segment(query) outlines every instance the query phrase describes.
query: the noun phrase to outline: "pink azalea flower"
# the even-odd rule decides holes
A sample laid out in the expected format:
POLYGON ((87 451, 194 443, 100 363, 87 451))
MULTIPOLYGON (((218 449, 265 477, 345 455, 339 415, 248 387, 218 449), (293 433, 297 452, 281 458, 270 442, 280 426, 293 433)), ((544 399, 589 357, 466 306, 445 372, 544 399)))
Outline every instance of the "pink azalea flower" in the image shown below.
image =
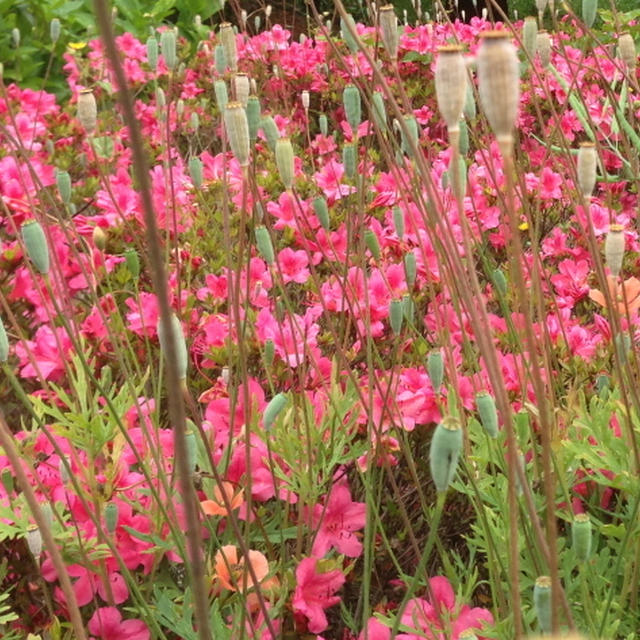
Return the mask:
POLYGON ((64 364, 72 348, 72 344, 64 328, 58 327, 52 330, 48 325, 42 325, 36 332, 33 341, 26 340, 16 343, 15 350, 20 360, 20 375, 24 378, 36 378, 41 375, 45 380, 59 381, 65 372, 64 364))
POLYGON ((317 573, 317 558, 311 557, 302 559, 296 570, 296 578, 297 584, 294 594, 292 604, 294 612, 304 615, 308 620, 308 630, 312 633, 320 633, 328 627, 328 623, 325 610, 341 601, 339 596, 331 595, 341 588, 345 581, 345 575, 338 569, 323 573, 317 573))
POLYGON ((295 251, 288 247, 279 252, 277 260, 285 283, 292 282, 301 283, 305 283, 310 276, 308 265, 308 258, 306 252, 302 250, 295 251))
POLYGON ((118 609, 114 607, 104 607, 97 609, 89 621, 88 626, 89 632, 94 636, 103 640, 148 640, 150 637, 150 632, 146 624, 142 620, 134 619, 122 621, 122 615, 118 609))

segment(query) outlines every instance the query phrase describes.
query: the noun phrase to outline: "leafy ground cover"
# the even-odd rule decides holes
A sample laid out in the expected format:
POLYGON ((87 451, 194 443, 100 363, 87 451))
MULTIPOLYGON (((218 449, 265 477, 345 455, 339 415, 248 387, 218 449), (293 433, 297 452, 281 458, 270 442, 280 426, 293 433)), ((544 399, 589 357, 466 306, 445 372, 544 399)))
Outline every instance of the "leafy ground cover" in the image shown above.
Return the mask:
POLYGON ((53 95, 9 83, 0 83, 1 304, 0 619, 2 637, 110 638, 519 638, 540 632, 561 637, 638 638, 640 561, 637 329, 640 303, 637 221, 640 97, 633 13, 601 12, 605 28, 591 31, 596 15, 586 1, 583 16, 545 14, 509 26, 475 18, 469 22, 398 25, 392 9, 382 8, 369 27, 342 16, 340 34, 318 25, 298 41, 267 18, 222 25, 200 42, 195 56, 176 32, 161 26, 143 43, 125 32, 114 39, 120 62, 109 56, 109 35, 66 50, 63 65, 73 100, 60 105, 53 95))

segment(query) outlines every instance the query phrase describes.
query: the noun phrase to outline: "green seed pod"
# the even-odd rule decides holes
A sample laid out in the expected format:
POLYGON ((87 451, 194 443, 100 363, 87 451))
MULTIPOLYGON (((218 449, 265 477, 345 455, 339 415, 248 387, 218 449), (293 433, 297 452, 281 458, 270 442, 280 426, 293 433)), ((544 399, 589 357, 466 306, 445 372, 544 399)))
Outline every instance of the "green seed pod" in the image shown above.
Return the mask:
POLYGON ((176 47, 176 33, 174 29, 169 29, 163 31, 160 37, 160 48, 166 65, 169 70, 174 70, 177 64, 176 47))
POLYGON ((344 143, 342 155, 345 175, 349 180, 354 180, 357 173, 357 149, 355 143, 344 143))
POLYGON ((49 272, 50 266, 49 250, 45 234, 42 227, 39 222, 33 220, 23 224, 21 228, 21 232, 27 255, 37 269, 41 274, 45 275, 49 272))
POLYGON ((119 508, 117 503, 113 502, 108 502, 104 507, 104 518, 106 531, 110 534, 113 534, 116 530, 118 524, 119 516, 119 508))
POLYGON ((538 26, 536 17, 530 16, 525 18, 523 28, 522 36, 523 46, 526 53, 530 60, 534 59, 537 47, 537 42, 538 26))
POLYGON ((365 243, 371 254, 373 258, 378 262, 380 258, 380 248, 378 238, 374 231, 370 229, 365 229, 364 235, 365 243))
POLYGON ((56 43, 59 38, 61 31, 61 24, 59 18, 53 18, 50 23, 50 36, 52 43, 56 43))
POLYGON ((146 42, 146 47, 147 59, 150 69, 155 72, 157 68, 158 58, 158 42, 155 36, 150 36, 146 42))
POLYGON ((495 400, 488 392, 484 391, 476 394, 476 404, 482 425, 487 433, 492 438, 496 438, 498 434, 498 419, 495 400))
POLYGON ((397 299, 395 299, 390 302, 389 309, 389 316, 390 326, 395 336, 399 335, 402 329, 404 311, 402 301, 397 299))
POLYGON ((164 113, 163 111, 166 106, 166 96, 164 91, 161 87, 157 87, 155 94, 156 102, 156 106, 158 110, 162 111, 162 116, 164 113))
POLYGON ((388 4, 379 8, 379 19, 381 39, 390 58, 395 61, 397 59, 399 39, 398 23, 393 4, 388 4))
POLYGON ((469 150, 469 138, 468 127, 465 119, 461 119, 459 123, 459 139, 458 144, 459 148, 459 152, 462 157, 466 156, 469 150))
POLYGON ((125 263, 127 268, 133 279, 137 280, 140 274, 140 262, 139 257, 137 252, 134 248, 130 247, 124 250, 125 263))
POLYGON ((259 32, 261 27, 261 17, 260 15, 256 15, 254 18, 254 27, 256 32, 259 32))
POLYGON ((247 116, 244 107, 238 102, 232 102, 227 105, 224 111, 224 122, 230 148, 241 167, 249 166, 250 158, 249 134, 247 116))
POLYGON ((319 221, 324 230, 329 230, 330 226, 330 221, 327 202, 325 198, 321 196, 319 196, 314 199, 312 204, 315 214, 319 221))
POLYGON ((408 294, 404 294, 402 299, 404 316, 407 321, 410 325, 414 325, 415 315, 415 305, 412 297, 408 294))
POLYGON ((214 91, 216 99, 216 103, 221 113, 224 113, 229 101, 228 98, 228 91, 227 86, 224 80, 216 80, 214 83, 214 91))
POLYGON ((492 280, 495 287, 500 296, 504 297, 507 293, 507 283, 506 278, 502 270, 498 269, 493 270, 492 276, 492 280))
POLYGON ((280 136, 278 128, 272 116, 267 116, 261 120, 261 127, 266 139, 267 144, 272 152, 275 152, 276 147, 276 143, 280 136))
POLYGON ((71 184, 71 179, 68 171, 56 170, 56 185, 60 195, 62 202, 66 205, 70 204, 72 191, 71 184))
POLYGON ((393 217, 394 227, 397 235, 400 240, 403 238, 405 230, 405 224, 404 215, 402 209, 398 206, 394 206, 392 211, 393 217))
POLYGON ((274 251, 270 235, 266 227, 262 225, 255 227, 255 238, 259 253, 269 265, 273 264, 275 259, 274 251))
POLYGON ((288 402, 287 396, 283 393, 279 393, 273 397, 264 410, 263 421, 265 430, 270 430, 277 417, 284 408, 288 402))
POLYGON ((628 355, 630 351, 631 347, 631 338, 627 332, 623 332, 615 334, 614 341, 615 351, 621 365, 627 364, 628 360, 628 355))
POLYGON ((43 546, 42 537, 39 527, 35 524, 31 524, 27 526, 26 535, 26 540, 28 548, 34 558, 38 561, 41 555, 43 546))
POLYGON ((372 118, 374 123, 381 131, 385 131, 387 127, 387 114, 383 94, 376 90, 372 95, 372 118))
POLYGON ((360 93, 356 86, 349 84, 343 89, 343 105, 345 112, 346 118, 354 134, 357 135, 357 129, 361 122, 361 98, 360 93))
MULTIPOLYGON (((457 162, 458 180, 452 180, 452 193, 457 200, 462 200, 466 194, 467 180, 467 168, 465 160, 462 156, 458 155, 457 158, 457 162)), ((451 169, 455 170, 455 167, 451 169)))
POLYGON ((295 169, 295 164, 293 148, 289 137, 283 137, 276 140, 275 155, 276 163, 280 177, 287 191, 292 191, 295 169))
POLYGON ((224 73, 227 67, 227 62, 224 47, 221 45, 217 45, 214 49, 214 62, 216 71, 220 74, 224 73))
POLYGON ((198 132, 200 121, 198 113, 194 111, 190 115, 190 125, 192 130, 196 133, 198 132))
POLYGON ((541 576, 536 579, 535 583, 533 596, 535 609, 539 625, 543 633, 551 633, 552 629, 552 614, 551 591, 551 579, 547 576, 541 576))
MULTIPOLYGON (((171 318, 171 322, 174 339, 176 363, 178 379, 182 381, 186 380, 187 369, 188 365, 188 353, 181 322, 173 312, 171 318)), ((168 338, 166 334, 165 327, 160 319, 157 329, 158 336, 162 352, 166 355, 168 343, 168 338)))
POLYGON ((477 112, 475 98, 473 90, 473 85, 468 81, 466 89, 465 103, 463 109, 463 114, 465 119, 469 121, 475 119, 477 112))
POLYGON ((187 423, 187 428, 185 432, 185 444, 187 459, 188 470, 190 474, 193 474, 196 468, 197 458, 197 439, 195 431, 192 427, 193 423, 189 420, 187 423))
POLYGON ((273 340, 269 338, 265 341, 264 354, 265 364, 267 368, 270 368, 273 364, 275 352, 275 346, 273 340))
POLYGON ((417 148, 418 143, 419 133, 418 124, 414 115, 405 115, 404 122, 407 131, 406 135, 404 129, 401 129, 401 149, 407 156, 412 157, 412 147, 414 144, 417 148))
POLYGON ((14 490, 14 476, 9 468, 4 468, 0 476, 0 480, 5 491, 8 495, 12 494, 14 490))
POLYGON ((427 372, 434 392, 439 393, 444 379, 444 364, 442 355, 440 350, 433 350, 428 354, 427 361, 427 372))
POLYGON ((4 324, 0 318, 0 363, 7 362, 9 353, 9 343, 7 334, 5 329, 4 324))
POLYGON ((325 137, 328 135, 328 119, 326 115, 327 114, 320 114, 318 118, 318 123, 321 134, 325 137))
POLYGON ((257 96, 253 95, 248 97, 245 109, 246 111, 249 130, 249 138, 252 145, 256 143, 258 131, 260 127, 261 113, 261 105, 257 96))
POLYGON ((201 188, 203 179, 203 166, 202 162, 198 156, 192 156, 189 160, 189 171, 194 187, 199 190, 201 188))
POLYGON ((341 33, 342 37, 350 51, 354 54, 358 49, 358 45, 356 40, 347 26, 347 23, 354 32, 356 28, 355 21, 351 15, 347 13, 347 22, 342 18, 340 20, 340 25, 341 33))
POLYGON ((232 23, 225 22, 225 23, 220 24, 219 33, 219 39, 224 49, 226 61, 231 71, 235 73, 238 68, 238 58, 236 36, 232 23))
POLYGON ((11 31, 11 36, 13 45, 16 49, 19 48, 21 40, 21 34, 20 30, 16 27, 14 27, 11 31))
POLYGON ((587 27, 591 28, 593 26, 597 13, 598 4, 598 0, 582 0, 582 18, 587 27))
POLYGON ((445 492, 453 480, 457 469, 457 465, 463 442, 462 430, 457 418, 450 416, 444 418, 438 425, 433 435, 429 454, 431 475, 438 492, 445 492))
POLYGON ((610 379, 608 375, 605 374, 601 374, 597 376, 595 384, 597 392, 602 399, 607 399, 610 389, 610 379))
POLYGON ((589 559, 591 553, 592 537, 592 524, 588 514, 577 514, 574 518, 572 529, 572 544, 578 561, 585 562, 589 559))
POLYGON ((415 284, 416 278, 416 255, 412 252, 407 252, 404 257, 404 264, 405 276, 408 289, 411 290, 415 284))

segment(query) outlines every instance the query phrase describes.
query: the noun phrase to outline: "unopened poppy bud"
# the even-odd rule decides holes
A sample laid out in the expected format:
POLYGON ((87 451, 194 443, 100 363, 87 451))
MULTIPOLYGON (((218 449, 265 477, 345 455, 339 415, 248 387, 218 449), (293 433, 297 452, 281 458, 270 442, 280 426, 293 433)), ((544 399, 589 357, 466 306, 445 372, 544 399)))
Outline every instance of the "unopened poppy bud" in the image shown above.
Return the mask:
POLYGON ((59 460, 58 469, 60 474, 60 478, 63 484, 67 484, 70 479, 70 463, 68 457, 61 457, 59 460))
POLYGON ((266 340, 264 348, 264 354, 265 364, 268 369, 273 364, 275 352, 275 346, 273 340, 269 338, 266 340))
POLYGON ((488 435, 492 438, 496 438, 498 434, 498 419, 495 401, 493 397, 488 392, 484 391, 476 394, 476 404, 480 418, 481 423, 488 435))
POLYGON ((61 24, 59 18, 53 18, 50 23, 50 36, 52 43, 56 43, 59 38, 61 31, 61 24))
POLYGON ((261 27, 261 17, 260 15, 256 15, 254 18, 254 27, 256 32, 259 32, 261 27))
POLYGON ((592 535, 592 525, 589 515, 584 513, 575 515, 572 527, 572 545, 577 558, 581 563, 587 561, 591 553, 592 535))
POLYGON ((625 243, 624 226, 617 224, 611 224, 605 240, 604 248, 606 265, 608 266, 611 274, 616 278, 620 273, 624 257, 625 243))
POLYGON ((101 251, 104 251, 106 247, 107 237, 103 229, 99 226, 95 226, 92 232, 92 236, 93 242, 97 249, 101 251))
POLYGON ((12 473, 9 468, 5 468, 0 475, 0 480, 5 491, 9 495, 13 494, 14 488, 14 478, 12 473))
POLYGON ((190 115, 190 125, 192 130, 196 133, 198 132, 200 122, 199 115, 196 111, 193 111, 190 115))
POLYGON ((250 157, 250 152, 248 123, 245 108, 238 102, 234 102, 227 105, 224 112, 224 121, 229 145, 233 154, 237 160, 241 167, 245 167, 249 165, 250 157))
POLYGON ((578 184, 581 194, 586 198, 590 197, 595 186, 596 180, 597 158, 597 152, 594 144, 590 143, 584 143, 580 145, 577 158, 577 170, 578 184))
POLYGON ((166 96, 164 90, 160 87, 158 87, 155 92, 156 104, 157 108, 163 113, 163 111, 166 106, 166 96))
POLYGON ((582 19, 587 27, 591 28, 595 20, 597 13, 598 4, 598 0, 582 0, 582 19))
POLYGON ((483 34, 477 56, 478 78, 480 99, 486 116, 501 147, 503 154, 511 154, 513 143, 513 131, 518 111, 519 99, 519 63, 515 48, 511 42, 509 34, 505 31, 490 31, 483 34))
POLYGON ((461 201, 464 197, 466 193, 467 181, 467 168, 465 160, 462 156, 454 156, 456 166, 450 168, 449 171, 452 179, 451 184, 453 194, 456 199, 461 201), (457 171, 457 175, 453 173, 457 171))
POLYGON ((228 100, 228 93, 227 86, 224 80, 216 80, 214 83, 214 92, 216 99, 216 103, 221 113, 224 113, 229 101, 228 100))
POLYGON ((375 232, 371 229, 365 229, 364 235, 365 243, 371 254, 373 258, 378 262, 380 258, 380 248, 378 238, 375 232))
POLYGON ((417 120, 413 114, 408 114, 403 117, 405 127, 401 129, 401 146, 402 150, 407 156, 411 157, 413 153, 413 147, 418 145, 419 131, 417 120))
POLYGON ((417 268, 416 265, 416 255, 411 251, 406 253, 403 260, 404 264, 405 276, 408 289, 411 290, 415 284, 417 268))
POLYGON ((472 120, 476 118, 477 112, 475 98, 472 85, 470 82, 467 82, 466 88, 465 103, 463 108, 463 112, 465 119, 472 120))
POLYGON ((618 43, 618 52, 619 56, 626 66, 628 71, 632 73, 634 72, 637 64, 637 53, 635 43, 630 33, 624 33, 619 36, 618 43))
POLYGON ((352 180, 356 177, 357 171, 357 149, 355 143, 344 143, 342 155, 345 176, 350 180, 352 180))
POLYGON ((390 58, 395 61, 397 59, 399 39, 398 26, 398 22, 393 5, 389 4, 379 8, 379 20, 382 42, 390 58))
POLYGON ((547 576, 540 576, 535 581, 533 598, 534 602, 534 606, 540 628, 545 633, 550 633, 552 630, 552 613, 551 590, 551 579, 547 576))
POLYGON ((146 42, 146 47, 147 61, 151 70, 155 72, 157 68, 159 51, 158 50, 158 42, 155 36, 150 36, 146 42))
POLYGON ((408 294, 404 294, 402 300, 404 317, 406 318, 410 325, 414 325, 415 315, 415 305, 412 297, 408 294))
POLYGON ((391 329, 396 336, 400 334, 402 328, 404 311, 402 301, 398 299, 393 299, 389 305, 389 320, 391 329))
POLYGON ((356 86, 349 84, 343 89, 343 104, 346 118, 355 136, 357 133, 357 129, 361 122, 361 98, 360 93, 356 86))
POLYGON ((271 6, 270 4, 265 7, 265 16, 268 20, 269 19, 272 13, 272 4, 271 6))
POLYGON ((62 202, 67 205, 70 203, 72 190, 71 187, 71 179, 69 173, 66 171, 56 170, 56 185, 61 198, 62 202))
POLYGON ((13 45, 16 49, 19 48, 21 40, 21 35, 20 30, 16 27, 14 27, 11 31, 11 36, 13 45))
POLYGON ((246 29, 246 25, 248 17, 248 13, 244 8, 241 12, 240 16, 241 22, 243 29, 246 29))
POLYGON ((537 45, 538 24, 536 17, 530 16, 525 18, 523 27, 522 40, 524 49, 529 59, 533 60, 535 56, 537 45))
POLYGON ((0 363, 4 363, 7 362, 9 353, 9 343, 7 334, 5 329, 4 324, 0 318, 0 363))
POLYGON ((320 114, 318 118, 318 123, 321 135, 322 134, 325 138, 328 134, 328 119, 326 115, 327 114, 320 114))
POLYGON ((288 400, 286 395, 282 393, 278 393, 269 402, 265 409, 263 417, 263 422, 265 430, 270 430, 277 417, 287 404, 288 400))
POLYGON ((220 74, 224 73, 227 67, 227 63, 225 51, 223 45, 217 45, 214 49, 214 63, 216 71, 220 74))
POLYGON ((110 534, 113 534, 116 530, 118 524, 119 516, 119 508, 117 503, 113 502, 108 502, 104 508, 104 518, 106 531, 110 534))
POLYGON ((249 76, 245 73, 236 73, 233 78, 234 84, 235 99, 245 107, 246 107, 248 98, 250 93, 250 83, 249 76))
POLYGON ((551 59, 551 38, 549 33, 545 31, 539 31, 536 38, 536 49, 540 62, 543 68, 549 67, 551 59))
POLYGON ((628 355, 631 349, 631 339, 628 333, 626 331, 621 333, 616 334, 613 341, 616 355, 619 360, 621 365, 626 365, 628 361, 628 355))
POLYGON ((439 110, 447 126, 449 133, 458 131, 459 121, 462 114, 467 93, 467 68, 462 53, 462 47, 455 45, 439 47, 435 71, 435 80, 436 96, 439 110))
POLYGON ((330 225, 330 221, 327 202, 325 198, 320 195, 313 200, 312 205, 316 216, 321 225, 325 230, 329 230, 330 225))
POLYGON ((79 92, 77 103, 77 110, 76 112, 77 118, 87 135, 92 135, 96 129, 97 121, 97 104, 92 89, 85 89, 79 92))
POLYGON ((185 432, 185 446, 187 457, 187 465, 189 473, 193 474, 196 468, 197 460, 197 438, 195 430, 195 425, 191 420, 187 420, 187 428, 185 432))
POLYGON ((43 545, 42 536, 39 527, 35 524, 31 524, 27 526, 26 535, 26 540, 28 548, 31 553, 36 560, 39 561, 42 551, 43 545))
POLYGON ((224 49, 226 62, 230 70, 233 72, 237 71, 238 60, 236 36, 232 24, 227 22, 225 22, 220 25, 219 32, 219 39, 224 49))
MULTIPOLYGON (((174 353, 176 360, 176 367, 178 379, 183 382, 186 378, 188 362, 188 353, 181 322, 173 312, 170 319, 172 332, 174 339, 174 353)), ((166 356, 168 344, 168 335, 162 320, 160 320, 157 328, 158 336, 162 352, 166 356)))
POLYGON ((392 211, 394 226, 397 235, 400 240, 404 237, 405 225, 404 214, 402 210, 399 206, 394 206, 392 211))
POLYGON ((444 363, 440 350, 433 350, 428 354, 427 361, 427 372, 434 392, 439 394, 444 378, 444 363))
POLYGON ((387 114, 383 96, 381 92, 375 91, 372 95, 372 109, 373 121, 378 128, 382 131, 386 130, 387 124, 387 114))
POLYGON ((466 156, 469 150, 469 140, 468 127, 465 119, 461 119, 459 123, 459 139, 458 144, 459 152, 461 156, 466 156))
POLYGON ((168 29, 163 31, 160 37, 160 48, 166 65, 169 70, 174 70, 177 64, 176 47, 176 33, 174 29, 168 29))
POLYGON ((450 416, 444 418, 437 426, 432 438, 429 455, 431 475, 436 489, 439 493, 445 492, 453 480, 457 469, 457 465, 463 442, 463 436, 461 426, 457 418, 450 416))
POLYGON ((276 163, 280 177, 287 192, 292 190, 295 172, 295 161, 293 149, 290 139, 287 137, 277 139, 275 150, 275 155, 276 163))
POLYGON ((48 245, 44 231, 39 222, 35 221, 30 221, 23 224, 21 228, 21 233, 26 252, 29 258, 40 273, 45 275, 49 272, 50 266, 50 261, 48 245))
POLYGON ((247 120, 249 129, 249 135, 250 143, 254 144, 257 138, 257 134, 260 127, 261 113, 261 106, 258 97, 254 95, 250 95, 247 100, 247 103, 245 108, 247 116, 247 120))
POLYGON ((276 143, 280 136, 278 128, 272 116, 267 116, 261 120, 261 127, 267 141, 267 144, 271 150, 271 151, 275 152, 276 147, 276 143))
POLYGON ((310 103, 310 94, 308 90, 303 90, 301 94, 301 100, 302 106, 305 111, 309 109, 310 103))
POLYGON ((268 230, 265 226, 261 225, 256 227, 254 233, 258 250, 260 254, 269 265, 273 264, 275 259, 274 251, 270 235, 268 230))
POLYGON ((139 257, 137 252, 134 248, 130 247, 124 250, 125 263, 128 270, 131 275, 134 279, 138 279, 140 272, 140 262, 139 257))
POLYGON ((176 115, 177 115, 179 119, 181 119, 184 113, 185 108, 185 104, 183 99, 179 98, 176 104, 176 115))
POLYGON ((202 162, 198 156, 192 156, 189 160, 189 171, 191 179, 193 184, 196 189, 200 189, 202 185, 203 177, 203 166, 202 162))
POLYGON ((342 37, 350 51, 354 54, 358 49, 358 45, 356 40, 352 33, 352 29, 355 33, 356 27, 354 18, 349 14, 346 15, 346 22, 342 17, 340 20, 340 28, 342 37))
POLYGON ((504 297, 507 293, 508 288, 507 285, 507 281, 503 271, 499 269, 495 269, 492 273, 492 280, 495 287, 499 294, 504 297))

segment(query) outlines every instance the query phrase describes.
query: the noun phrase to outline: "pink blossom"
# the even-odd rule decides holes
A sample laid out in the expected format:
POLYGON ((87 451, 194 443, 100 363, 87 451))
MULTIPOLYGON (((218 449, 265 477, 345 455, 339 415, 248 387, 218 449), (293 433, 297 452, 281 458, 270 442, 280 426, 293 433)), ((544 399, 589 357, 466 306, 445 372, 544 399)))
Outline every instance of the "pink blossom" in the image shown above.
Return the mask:
POLYGON ((104 607, 97 609, 89 621, 88 625, 88 629, 91 634, 102 640, 148 640, 150 637, 150 632, 146 624, 141 620, 136 619, 122 620, 122 615, 118 609, 114 607, 104 607))
POLYGON ((305 283, 310 276, 308 265, 308 258, 306 252, 302 250, 295 251, 288 247, 278 253, 277 260, 284 283, 290 282, 305 283))
POLYGON ((65 373, 65 366, 72 348, 72 343, 64 328, 58 327, 53 329, 48 325, 42 325, 36 332, 33 340, 24 340, 17 342, 15 347, 16 353, 20 360, 20 375, 24 378, 37 378, 41 376, 43 380, 59 381, 65 373))

